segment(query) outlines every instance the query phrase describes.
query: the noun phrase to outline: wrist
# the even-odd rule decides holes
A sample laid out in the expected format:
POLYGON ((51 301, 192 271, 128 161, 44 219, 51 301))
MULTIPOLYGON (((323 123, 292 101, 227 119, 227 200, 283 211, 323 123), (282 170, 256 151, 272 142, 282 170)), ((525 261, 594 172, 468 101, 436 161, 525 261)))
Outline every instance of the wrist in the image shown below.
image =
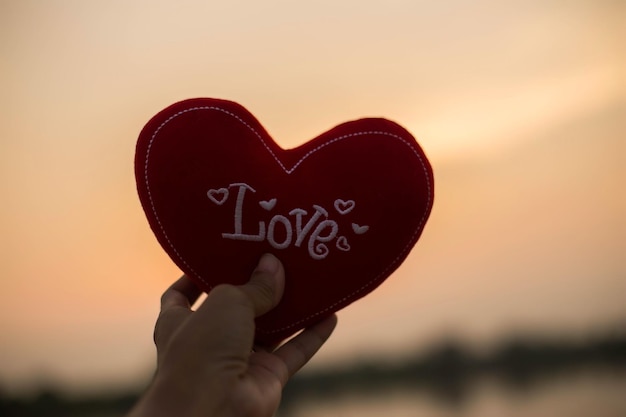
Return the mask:
POLYGON ((207 386, 200 391, 197 387, 190 387, 182 381, 178 381, 174 378, 165 378, 157 376, 135 406, 126 417, 165 417, 180 416, 191 417, 222 416, 224 408, 224 397, 219 392, 207 386))

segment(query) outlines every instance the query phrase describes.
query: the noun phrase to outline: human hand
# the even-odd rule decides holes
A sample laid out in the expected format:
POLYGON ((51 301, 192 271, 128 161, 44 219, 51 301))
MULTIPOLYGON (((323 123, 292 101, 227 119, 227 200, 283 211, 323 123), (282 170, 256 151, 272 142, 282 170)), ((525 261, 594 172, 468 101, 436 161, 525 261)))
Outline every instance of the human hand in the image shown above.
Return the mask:
POLYGON ((214 288, 195 312, 190 309, 201 293, 190 279, 184 276, 171 286, 161 297, 161 311, 155 327, 155 341, 157 349, 157 372, 152 383, 128 417, 197 416, 270 417, 278 408, 283 388, 291 376, 310 360, 331 334, 336 324, 336 315, 331 316, 305 330, 281 346, 254 346, 255 318, 267 312, 277 305, 282 295, 284 286, 284 268, 274 255, 267 254, 262 256, 249 282, 242 286, 220 285, 214 288))

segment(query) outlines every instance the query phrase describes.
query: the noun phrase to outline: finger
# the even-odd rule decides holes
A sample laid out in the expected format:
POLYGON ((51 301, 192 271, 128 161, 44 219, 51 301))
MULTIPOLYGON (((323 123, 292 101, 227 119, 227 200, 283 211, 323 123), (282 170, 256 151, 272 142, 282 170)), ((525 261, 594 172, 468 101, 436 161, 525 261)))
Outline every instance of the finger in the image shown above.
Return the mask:
POLYGON ((181 324, 191 313, 191 307, 202 292, 186 275, 184 275, 168 288, 163 294, 161 298, 161 310, 157 319, 153 335, 153 339, 157 347, 158 351, 167 345, 172 335, 181 324))
POLYGON ((161 298, 161 311, 163 311, 173 307, 182 307, 190 309, 202 292, 188 276, 184 275, 168 288, 163 294, 161 298))
POLYGON ((278 372, 277 374, 284 386, 289 378, 292 376, 308 362, 321 347, 331 335, 337 324, 337 316, 333 314, 325 319, 306 329, 289 341, 275 351, 274 355, 281 359, 286 366, 287 375, 286 379, 278 372))
POLYGON ((282 341, 278 341, 280 342, 267 343, 263 343, 263 344, 259 343, 255 343, 253 347, 253 351, 259 351, 268 352, 270 353, 277 349, 280 345, 282 341))
POLYGON ((262 315, 274 308, 279 302, 282 296, 284 289, 284 269, 282 264, 276 257, 271 254, 264 254, 260 259, 257 266, 252 274, 250 281, 246 284, 238 287, 247 297, 251 304, 255 317, 262 315))

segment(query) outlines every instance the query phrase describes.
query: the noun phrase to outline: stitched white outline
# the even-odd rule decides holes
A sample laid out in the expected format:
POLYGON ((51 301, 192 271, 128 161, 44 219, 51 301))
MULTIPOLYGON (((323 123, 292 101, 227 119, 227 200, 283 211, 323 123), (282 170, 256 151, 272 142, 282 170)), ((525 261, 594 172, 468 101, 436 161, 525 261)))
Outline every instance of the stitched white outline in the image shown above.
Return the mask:
MULTIPOLYGON (((329 145, 348 138, 367 135, 381 135, 390 137, 400 141, 406 145, 418 159, 424 172, 427 188, 427 202, 426 207, 430 207, 431 201, 432 187, 428 170, 421 156, 411 145, 407 140, 400 136, 389 132, 381 131, 370 131, 356 132, 340 136, 321 144, 309 151, 289 169, 280 161, 258 132, 239 116, 225 109, 215 106, 195 106, 180 111, 169 117, 159 125, 152 135, 147 147, 144 168, 144 179, 151 208, 160 229, 168 244, 178 258, 193 274, 210 288, 212 288, 182 257, 173 245, 166 233, 156 211, 148 180, 148 166, 152 145, 157 135, 162 128, 171 121, 181 115, 192 111, 205 110, 215 110, 231 116, 250 130, 260 141, 265 148, 286 174, 290 175, 300 164, 312 154, 329 145)), ((410 244, 426 222, 428 209, 422 215, 421 219, 404 248, 389 265, 375 277, 356 290, 325 308, 286 326, 268 331, 257 327, 257 331, 268 335, 278 333, 296 327, 301 323, 322 315, 364 291, 378 281, 410 250, 410 244)))

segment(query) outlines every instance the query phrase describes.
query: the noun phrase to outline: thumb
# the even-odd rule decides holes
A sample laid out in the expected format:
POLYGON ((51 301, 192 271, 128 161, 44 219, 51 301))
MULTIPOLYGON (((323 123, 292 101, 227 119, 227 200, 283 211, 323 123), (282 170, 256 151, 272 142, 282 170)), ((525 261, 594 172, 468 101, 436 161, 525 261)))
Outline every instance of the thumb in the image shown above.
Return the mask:
MULTIPOLYGON (((284 269, 279 260, 271 254, 265 254, 260 259, 248 283, 238 286, 222 284, 216 287, 210 292, 204 302, 197 310, 193 317, 189 330, 205 349, 216 354, 221 358, 225 352, 231 358, 241 358, 245 361, 253 344, 255 329, 254 318, 266 313, 278 304, 282 295, 284 287, 284 269)), ((247 366, 247 362, 242 365, 247 366)))
POLYGON ((274 256, 270 254, 265 254, 260 259, 247 284, 237 286, 222 284, 210 291, 206 299, 196 312, 194 320, 205 331, 209 331, 209 326, 220 330, 219 334, 239 333, 246 329, 245 334, 249 332, 252 339, 254 332, 254 318, 266 313, 278 304, 283 293, 284 285, 284 270, 281 262, 274 256))
POLYGON ((284 289, 284 269, 282 263, 274 256, 268 253, 263 255, 253 273, 249 282, 238 288, 245 294, 252 305, 255 317, 265 314, 278 304, 282 296, 284 289))

